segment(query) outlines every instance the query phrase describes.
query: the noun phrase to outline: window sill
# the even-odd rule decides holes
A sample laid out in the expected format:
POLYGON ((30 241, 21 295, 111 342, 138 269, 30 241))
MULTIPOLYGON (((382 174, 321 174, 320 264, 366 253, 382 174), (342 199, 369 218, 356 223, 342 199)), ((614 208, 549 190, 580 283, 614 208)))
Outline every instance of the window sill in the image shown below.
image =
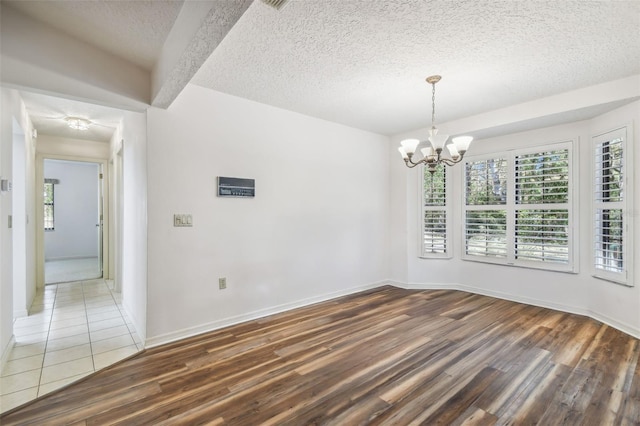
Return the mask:
POLYGON ((578 274, 579 270, 577 268, 570 265, 539 265, 534 263, 514 262, 510 262, 506 260, 495 259, 480 259, 466 256, 461 259, 467 261, 492 265, 521 268, 525 269, 545 271, 546 272, 555 272, 573 274, 578 274))

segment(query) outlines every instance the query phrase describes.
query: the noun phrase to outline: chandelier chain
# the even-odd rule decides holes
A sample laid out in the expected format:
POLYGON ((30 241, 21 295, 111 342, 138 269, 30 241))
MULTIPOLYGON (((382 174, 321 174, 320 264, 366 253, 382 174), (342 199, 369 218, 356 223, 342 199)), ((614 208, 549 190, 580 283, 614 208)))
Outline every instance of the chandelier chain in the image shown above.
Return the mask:
POLYGON ((432 128, 436 127, 435 126, 435 83, 432 83, 432 128))

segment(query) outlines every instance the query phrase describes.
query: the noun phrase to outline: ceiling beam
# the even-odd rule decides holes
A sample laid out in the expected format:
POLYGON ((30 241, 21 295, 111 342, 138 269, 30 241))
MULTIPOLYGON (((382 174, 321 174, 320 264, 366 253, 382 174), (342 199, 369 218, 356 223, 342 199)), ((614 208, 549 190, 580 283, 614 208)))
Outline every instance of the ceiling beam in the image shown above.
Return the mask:
POLYGON ((185 1, 176 21, 164 44, 160 57, 152 72, 151 81, 151 104, 156 107, 167 108, 183 89, 252 3, 254 0, 234 0, 236 1, 213 2, 185 1))
MULTIPOLYGON (((628 77, 562 93, 555 95, 447 122, 438 125, 439 131, 453 136, 464 134, 472 135, 477 139, 484 139, 539 128, 547 127, 589 119, 640 99, 640 73, 628 77)), ((394 141, 418 135, 426 137, 429 128, 424 128, 402 133, 393 136, 394 141)))

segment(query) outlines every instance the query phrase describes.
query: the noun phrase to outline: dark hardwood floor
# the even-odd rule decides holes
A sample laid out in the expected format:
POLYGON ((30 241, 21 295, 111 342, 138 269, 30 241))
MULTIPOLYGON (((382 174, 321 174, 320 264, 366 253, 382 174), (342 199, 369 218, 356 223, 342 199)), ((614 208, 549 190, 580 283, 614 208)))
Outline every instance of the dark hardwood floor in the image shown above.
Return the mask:
POLYGON ((147 351, 1 417, 0 424, 75 425, 217 424, 250 425, 395 425, 422 424, 469 425, 516 424, 562 425, 640 425, 640 387, 639 340, 586 317, 455 291, 413 291, 384 287, 230 327, 147 351))

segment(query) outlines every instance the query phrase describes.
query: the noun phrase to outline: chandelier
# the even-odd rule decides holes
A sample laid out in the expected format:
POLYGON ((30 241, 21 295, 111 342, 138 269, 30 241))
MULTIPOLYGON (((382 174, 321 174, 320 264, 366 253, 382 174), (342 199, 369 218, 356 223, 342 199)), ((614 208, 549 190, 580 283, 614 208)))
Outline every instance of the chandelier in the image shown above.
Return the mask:
POLYGON ((407 139, 402 141, 401 145, 398 149, 402 156, 407 167, 412 168, 420 164, 425 164, 431 173, 435 172, 436 167, 440 164, 451 166, 460 162, 468 149, 470 144, 473 139, 471 136, 461 136, 453 138, 448 144, 447 141, 450 135, 442 134, 438 134, 438 130, 435 125, 435 84, 441 80, 441 76, 435 75, 426 78, 427 83, 432 84, 432 113, 431 117, 432 125, 429 131, 429 136, 428 140, 430 145, 420 150, 423 156, 420 160, 414 161, 413 157, 417 148, 420 143, 419 139, 407 139), (448 155, 444 154, 444 147, 447 146, 448 155))

